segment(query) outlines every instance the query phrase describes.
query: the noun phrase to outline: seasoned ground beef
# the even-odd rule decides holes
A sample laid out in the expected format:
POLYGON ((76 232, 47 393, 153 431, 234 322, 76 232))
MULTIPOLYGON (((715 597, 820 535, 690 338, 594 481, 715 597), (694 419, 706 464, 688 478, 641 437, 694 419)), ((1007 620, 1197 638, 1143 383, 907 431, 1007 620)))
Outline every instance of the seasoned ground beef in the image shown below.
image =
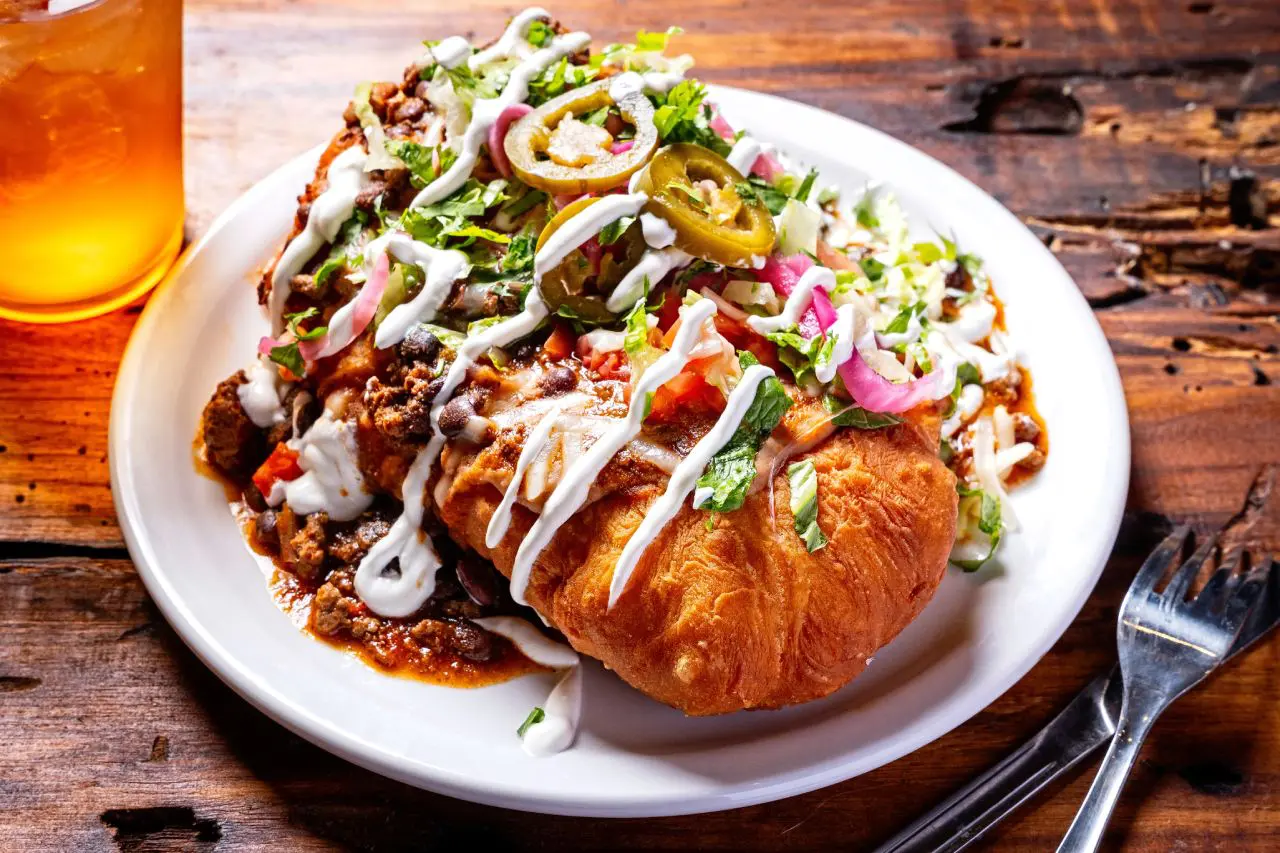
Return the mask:
POLYGON ((331 533, 328 545, 328 552, 331 557, 347 565, 356 565, 374 543, 387 534, 391 526, 391 521, 383 514, 371 514, 367 513, 355 521, 341 525, 331 525, 331 533))
POLYGON ((364 402, 377 429, 389 438, 398 441, 426 440, 431 436, 430 410, 435 397, 443 385, 443 379, 433 365, 418 361, 407 367, 402 366, 392 372, 385 382, 375 377, 370 380, 365 389, 364 402))
POLYGON ((496 652, 492 635, 467 620, 423 619, 410 629, 410 635, 422 646, 438 653, 451 654, 475 661, 485 661, 491 659, 496 652))
POLYGON ((267 455, 264 434, 252 422, 241 406, 237 389, 248 381, 241 370, 219 384, 202 414, 202 434, 208 461, 221 471, 234 477, 242 477, 252 473, 267 455))
POLYGON ((323 636, 333 636, 345 631, 349 632, 356 614, 360 612, 360 604, 356 599, 344 596, 340 590, 333 583, 326 583, 319 587, 314 596, 310 617, 310 626, 313 631, 323 636))
POLYGON ((288 545, 293 556, 292 567, 295 573, 306 580, 313 580, 317 578, 325 558, 326 528, 328 517, 326 513, 321 512, 309 515, 303 528, 295 533, 288 545))

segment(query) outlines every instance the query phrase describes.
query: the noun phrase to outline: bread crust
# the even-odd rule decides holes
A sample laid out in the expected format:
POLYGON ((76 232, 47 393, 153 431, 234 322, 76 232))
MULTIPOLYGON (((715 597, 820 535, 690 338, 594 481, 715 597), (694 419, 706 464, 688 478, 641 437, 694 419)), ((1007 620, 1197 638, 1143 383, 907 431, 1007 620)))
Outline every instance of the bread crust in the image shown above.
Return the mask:
MULTIPOLYGON (((537 562, 525 597, 579 652, 596 658, 641 692, 692 715, 712 715, 752 708, 775 708, 825 697, 861 674, 869 658, 920 613, 940 583, 955 535, 957 498, 954 476, 937 455, 937 418, 876 430, 843 429, 800 457, 812 459, 819 477, 819 520, 830 544, 811 555, 793 529, 785 470, 774 477, 772 513, 769 488, 757 490, 738 511, 717 515, 709 531, 706 514, 687 503, 650 545, 615 607, 606 609, 613 565, 649 507, 666 486, 662 477, 605 493, 564 524, 537 562)), ((508 533, 495 549, 485 548, 485 531, 511 473, 511 455, 499 441, 460 460, 439 512, 454 538, 485 556, 509 577, 517 548, 537 516, 517 504, 508 533)), ((610 467, 629 464, 620 457, 610 467)))

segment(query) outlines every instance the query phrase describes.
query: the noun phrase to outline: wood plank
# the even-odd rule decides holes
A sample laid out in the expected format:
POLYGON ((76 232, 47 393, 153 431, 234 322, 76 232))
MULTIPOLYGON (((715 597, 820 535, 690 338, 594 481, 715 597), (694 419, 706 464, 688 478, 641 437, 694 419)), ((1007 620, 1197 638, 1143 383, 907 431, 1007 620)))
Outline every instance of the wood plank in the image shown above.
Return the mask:
MULTIPOLYGON (((118 849, 213 850, 217 838, 234 850, 425 849, 480 838, 512 850, 587 850, 616 847, 625 836, 627 849, 686 850, 692 837, 703 850, 861 849, 889 836, 923 808, 989 765, 1051 717, 1089 677, 1106 666, 1109 653, 1096 639, 1111 630, 1118 601, 1152 537, 1147 521, 1135 518, 1126 525, 1123 543, 1086 610, 1040 666, 968 725, 924 749, 868 776, 779 803, 699 817, 616 822, 538 816, 465 804, 400 785, 347 764, 282 729, 245 703, 200 665, 156 613, 127 560, 56 559, 10 563, 0 570, 0 597, 11 604, 0 618, 0 742, 21 746, 0 756, 0 787, 6 802, 0 833, 5 850, 111 850, 113 831, 118 849), (129 847, 163 838, 174 846, 129 847)), ((1202 826, 1195 849, 1266 850, 1280 813, 1280 803, 1270 794, 1280 783, 1280 767, 1268 758, 1280 753, 1280 636, 1177 705, 1156 729, 1115 825, 1129 828, 1126 849, 1167 850, 1191 822, 1202 826), (1187 731, 1204 732, 1188 744, 1187 731)), ((1001 831, 987 849, 1050 849, 1088 786, 1083 773, 1027 816, 1001 831)))
MULTIPOLYGON (((1117 551, 1080 618, 1033 673, 958 731, 888 767, 847 783, 775 804, 692 818, 618 822, 571 820, 473 806, 408 788, 352 767, 284 731, 239 699, 189 653, 154 610, 123 551, 106 476, 106 424, 115 369, 139 308, 60 328, 0 325, 0 684, 0 850, 243 850, 432 849, 485 842, 512 849, 862 850, 885 838, 1034 732, 1112 658, 1115 611, 1138 562, 1160 531, 1175 522, 1230 526, 1229 540, 1280 551, 1280 433, 1280 4, 1267 0, 1172 2, 879 0, 772 5, 736 0, 614 5, 565 0, 553 11, 606 42, 680 22, 704 78, 796 98, 886 130, 949 164, 1018 213, 1060 258, 1092 304, 1118 360, 1130 409, 1134 463, 1128 511, 1117 551)), ((239 194, 287 158, 328 137, 356 81, 397 77, 423 38, 458 32, 483 39, 519 4, 489 0, 464 5, 421 0, 382 6, 351 0, 186 0, 187 233, 194 238, 239 194)), ((1143 754, 1107 841, 1109 849, 1269 851, 1280 816, 1280 642, 1274 638, 1169 711, 1143 754)), ((1084 771, 1000 829, 983 850, 1052 850, 1089 784, 1084 771)))

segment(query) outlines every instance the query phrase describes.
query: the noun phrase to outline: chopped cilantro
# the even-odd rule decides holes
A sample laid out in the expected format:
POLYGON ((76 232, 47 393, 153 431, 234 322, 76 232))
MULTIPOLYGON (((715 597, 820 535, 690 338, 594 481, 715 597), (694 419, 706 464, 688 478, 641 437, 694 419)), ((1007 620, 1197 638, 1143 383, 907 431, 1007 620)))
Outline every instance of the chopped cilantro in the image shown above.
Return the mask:
POLYGON ((709 207, 695 188, 688 184, 680 181, 673 180, 666 183, 666 189, 674 191, 683 196, 688 203, 700 212, 705 214, 709 213, 709 207))
POLYGON ((388 151, 405 165, 411 171, 413 187, 420 189, 431 183, 451 167, 456 159, 456 153, 446 146, 425 146, 409 140, 388 140, 387 145, 388 151))
POLYGON ((517 274, 532 271, 535 252, 536 236, 529 232, 523 232, 510 239, 507 252, 503 259, 501 268, 504 273, 517 274))
POLYGON ((710 128, 711 108, 704 103, 706 95, 706 87, 694 80, 683 80, 664 95, 660 94, 649 95, 655 106, 654 122, 664 143, 687 142, 697 144, 710 149, 723 156, 727 156, 732 147, 710 128))
POLYGON ((536 47, 542 47, 549 43, 555 36, 555 31, 550 25, 541 20, 535 20, 530 23, 526 33, 526 37, 529 43, 536 47))
POLYGON ((816 169, 811 169, 807 174, 795 192, 793 196, 796 200, 803 202, 807 201, 817 177, 818 173, 816 169))
POLYGON ((527 732, 531 727, 544 721, 546 716, 545 711, 540 707, 534 707, 529 713, 517 730, 518 737, 523 738, 527 732))

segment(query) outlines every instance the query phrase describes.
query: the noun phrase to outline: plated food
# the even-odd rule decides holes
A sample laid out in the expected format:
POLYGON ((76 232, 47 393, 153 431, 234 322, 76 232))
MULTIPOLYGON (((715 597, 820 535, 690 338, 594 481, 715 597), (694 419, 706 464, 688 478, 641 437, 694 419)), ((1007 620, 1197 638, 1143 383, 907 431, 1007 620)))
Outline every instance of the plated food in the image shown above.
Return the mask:
POLYGON ((459 36, 432 43, 400 83, 361 86, 300 204, 291 237, 258 286, 271 326, 251 364, 219 385, 202 416, 202 457, 234 485, 236 508, 253 545, 277 560, 277 593, 312 633, 350 646, 379 664, 455 684, 480 685, 545 666, 565 673, 546 704, 517 712, 526 749, 545 754, 572 744, 581 701, 580 653, 597 658, 642 692, 694 716, 790 705, 825 696, 848 682, 928 604, 950 560, 977 569, 1016 523, 1006 489, 1044 462, 1047 440, 983 264, 947 238, 916 242, 887 190, 827 187, 818 173, 726 123, 683 57, 667 56, 668 32, 592 52, 588 35, 564 30, 539 8, 519 13, 496 42, 477 51, 459 36))

